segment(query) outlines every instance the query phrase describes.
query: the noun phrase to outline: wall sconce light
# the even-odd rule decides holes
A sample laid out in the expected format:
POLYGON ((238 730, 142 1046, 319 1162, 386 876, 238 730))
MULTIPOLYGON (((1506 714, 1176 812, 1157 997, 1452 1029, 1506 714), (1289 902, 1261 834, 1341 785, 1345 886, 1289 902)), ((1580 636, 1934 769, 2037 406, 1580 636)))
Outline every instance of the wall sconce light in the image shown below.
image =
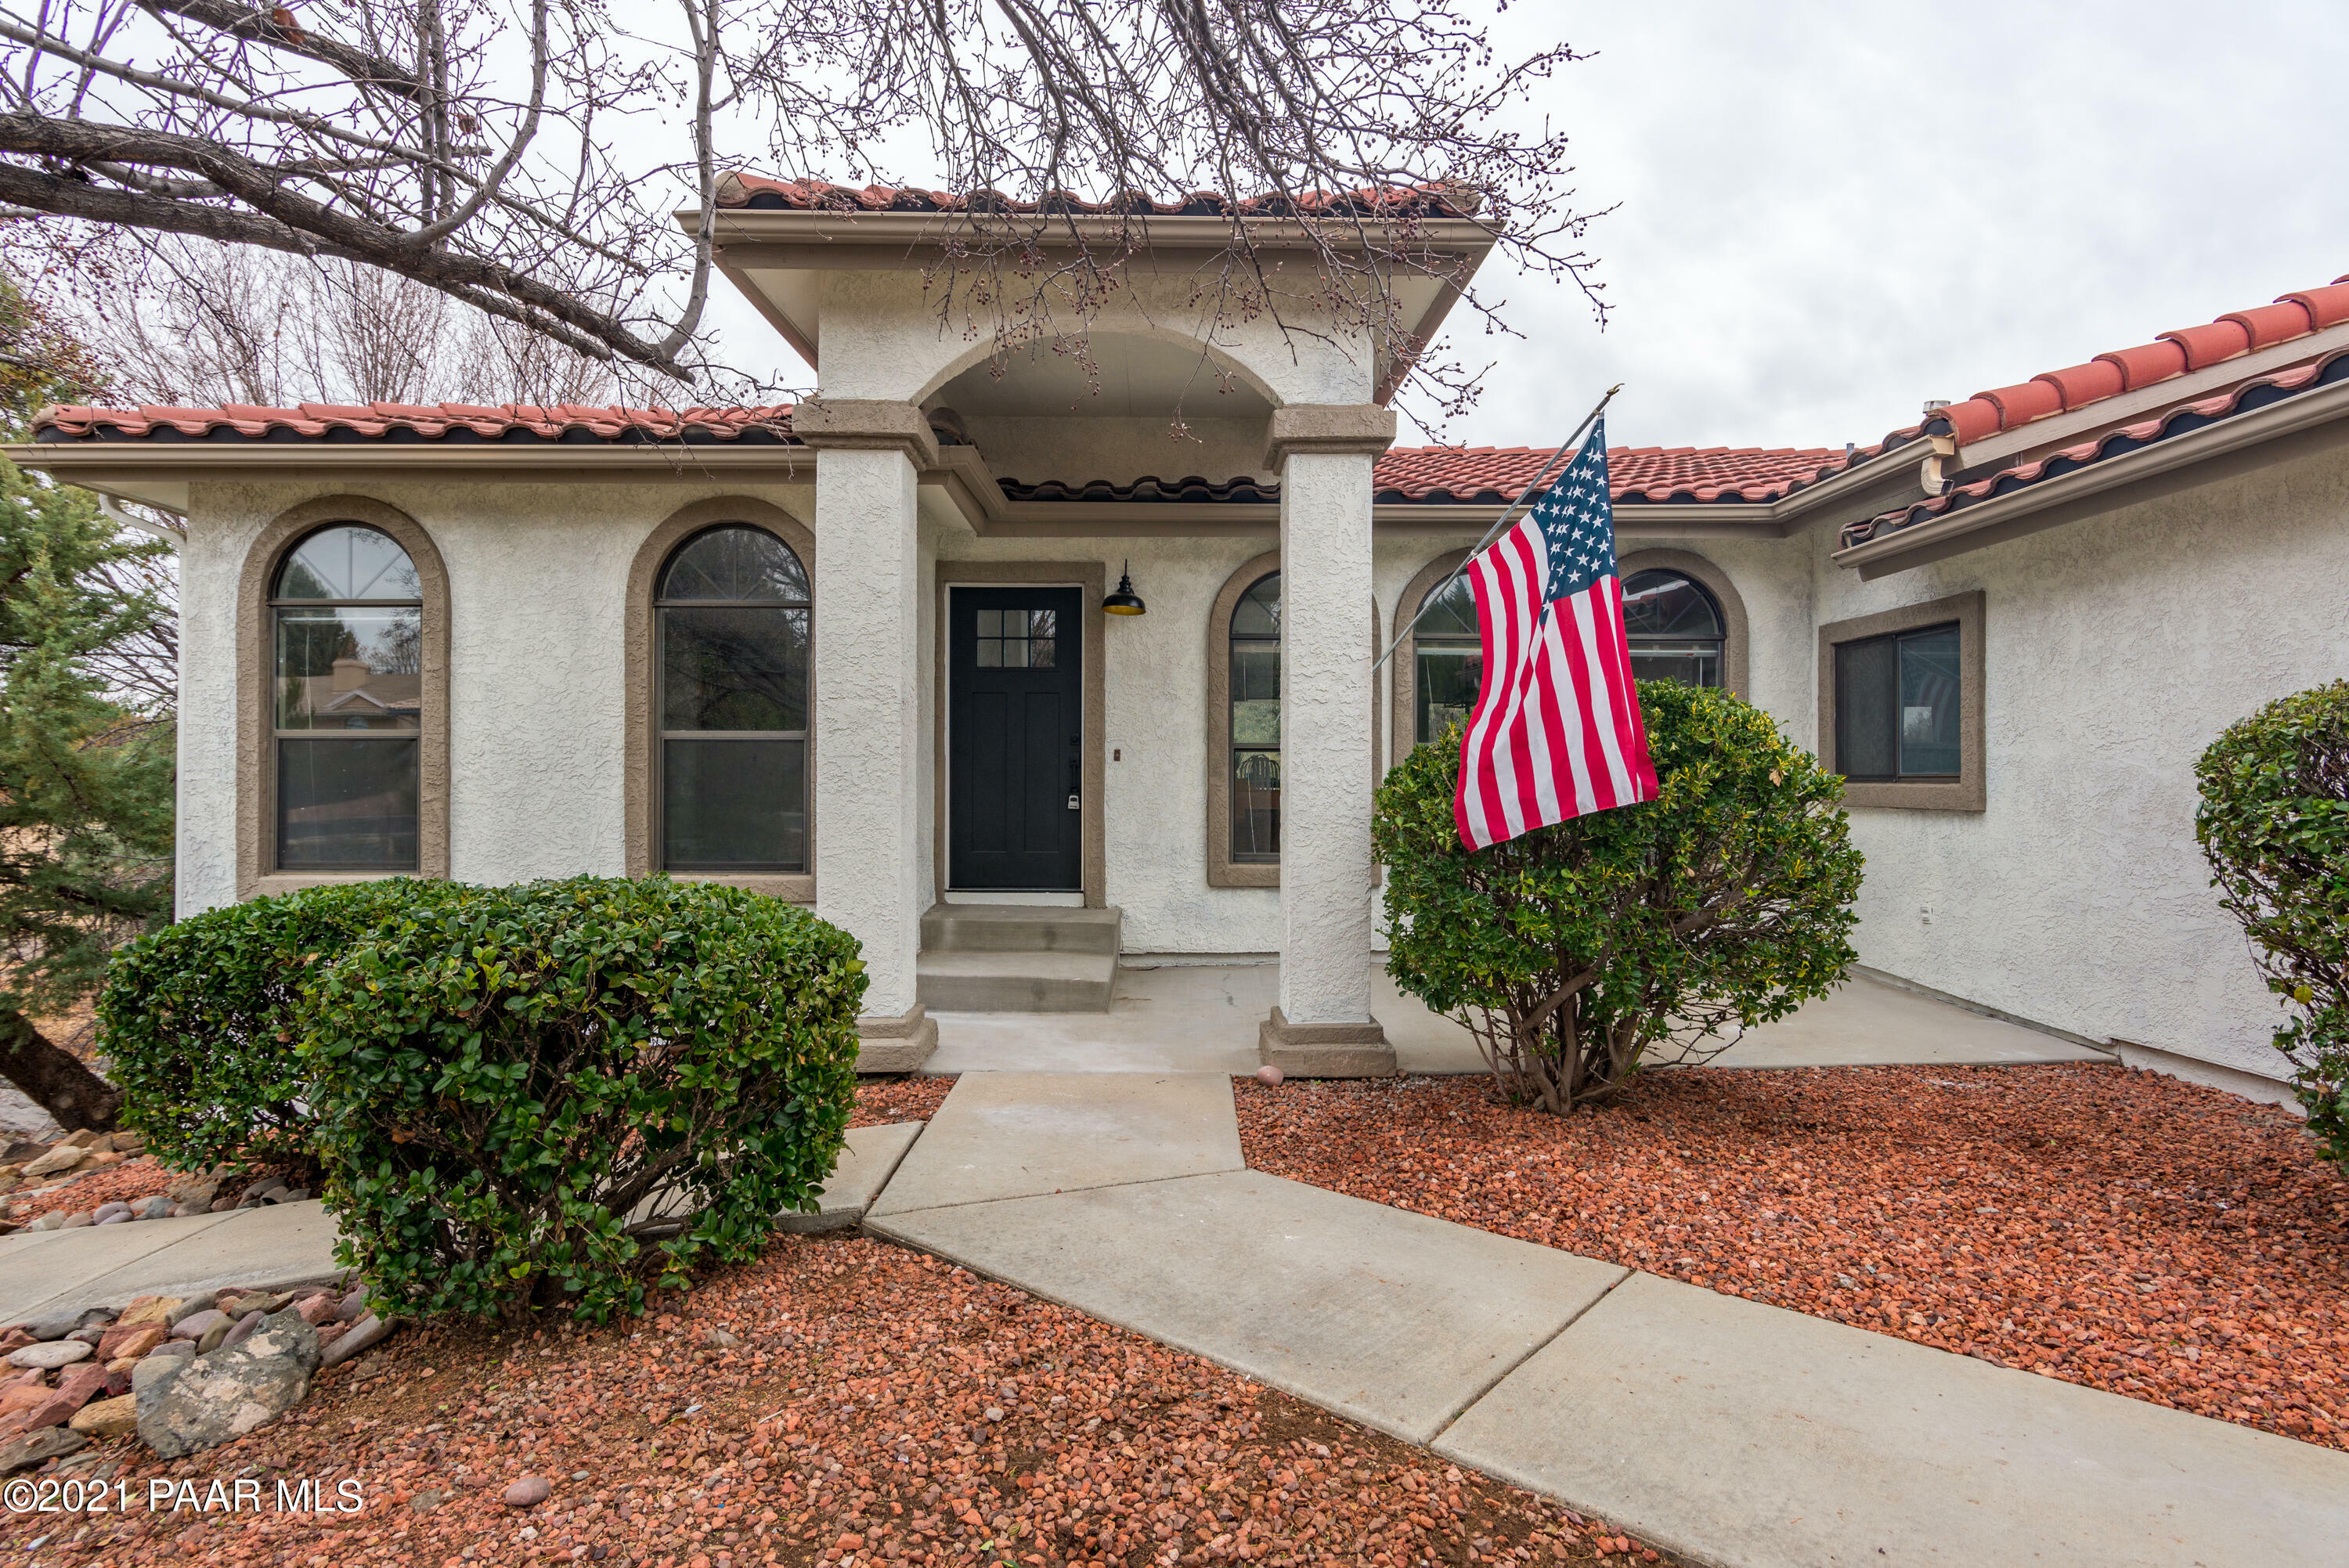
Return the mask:
POLYGON ((1116 589, 1105 596, 1101 606, 1103 614, 1114 615, 1138 616, 1146 613, 1145 602, 1133 591, 1130 575, 1130 559, 1122 570, 1120 582, 1116 589))

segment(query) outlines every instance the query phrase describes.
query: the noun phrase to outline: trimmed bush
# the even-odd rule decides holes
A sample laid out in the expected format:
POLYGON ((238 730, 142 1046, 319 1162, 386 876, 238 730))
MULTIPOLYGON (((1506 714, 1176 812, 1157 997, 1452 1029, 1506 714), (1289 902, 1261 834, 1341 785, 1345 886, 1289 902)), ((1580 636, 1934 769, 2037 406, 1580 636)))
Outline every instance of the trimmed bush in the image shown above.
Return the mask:
POLYGON ((325 963, 384 926, 460 891, 443 883, 398 880, 324 887, 216 908, 176 923, 124 947, 112 959, 97 1008, 99 1047, 124 1098, 120 1120, 144 1136, 150 1151, 177 1169, 201 1171, 221 1164, 315 1163, 315 1120, 304 1108, 303 1066, 298 1057, 300 987, 325 963))
POLYGON ((1671 1062, 1698 1060, 1734 1042, 1723 1033, 1779 1018, 1838 983, 1856 955, 1847 941, 1863 867, 1839 806, 1842 781, 1783 737, 1766 713, 1726 693, 1645 679, 1637 686, 1661 791, 1657 800, 1587 815, 1473 853, 1462 847, 1453 812, 1460 764, 1458 730, 1413 752, 1389 773, 1377 796, 1374 843, 1385 866, 1392 974, 1401 987, 1470 1029, 1508 1098, 1556 1112, 1611 1099, 1659 1049, 1672 1049, 1671 1062))
POLYGON ((2349 1171, 2349 680, 2278 699, 2229 729, 2200 757, 2196 769, 2201 797, 2195 830, 2225 908, 2242 923, 2260 973, 2289 1015, 2272 1042, 2292 1064, 2295 1092, 2329 1158, 2349 1171))
POLYGON ((324 1195, 347 1235, 338 1251, 391 1311, 515 1318, 556 1305, 591 1321, 640 1309, 648 1285, 681 1285, 689 1268, 756 1257, 783 1211, 811 1209, 839 1153, 854 1102, 864 968, 855 940, 802 910, 741 889, 705 884, 584 878, 490 890, 422 908, 323 967, 311 985, 302 1052, 315 1078, 330 1161, 324 1195))

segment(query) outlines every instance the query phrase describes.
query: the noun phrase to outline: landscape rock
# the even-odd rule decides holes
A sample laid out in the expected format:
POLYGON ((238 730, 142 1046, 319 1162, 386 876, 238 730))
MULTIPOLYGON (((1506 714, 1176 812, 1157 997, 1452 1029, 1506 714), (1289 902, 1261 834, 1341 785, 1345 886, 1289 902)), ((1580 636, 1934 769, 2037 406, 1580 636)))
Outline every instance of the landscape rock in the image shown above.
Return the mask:
POLYGON ((36 1179, 66 1171, 78 1164, 84 1156, 80 1147, 60 1144, 26 1163, 22 1173, 27 1179, 36 1179))
POLYGON ((233 1295, 223 1292, 219 1304, 221 1310, 240 1317, 255 1310, 268 1315, 283 1310, 293 1301, 291 1292, 270 1293, 254 1292, 233 1295))
POLYGON ((75 1369, 43 1403, 32 1409, 24 1423, 28 1429, 67 1423, 83 1406, 107 1390, 110 1374, 101 1365, 75 1369))
POLYGON ((739 1347, 741 1342, 739 1336, 721 1326, 713 1326, 707 1330, 703 1337, 706 1345, 717 1348, 730 1348, 739 1347))
POLYGON ((238 1200, 233 1196, 223 1196, 212 1201, 208 1207, 208 1212, 220 1212, 233 1210, 240 1206, 238 1200))
POLYGON ((283 1179, 272 1176, 264 1178, 247 1186, 240 1195, 240 1202, 247 1202, 263 1197, 269 1191, 284 1186, 283 1179))
POLYGON ((191 1202, 181 1202, 170 1211, 171 1217, 195 1217, 210 1212, 209 1205, 191 1202))
POLYGON ((333 1293, 318 1293, 306 1297, 295 1305, 295 1311, 315 1327, 334 1319, 340 1305, 339 1299, 333 1293))
POLYGON ((11 1351, 35 1342, 34 1336, 27 1333, 21 1327, 11 1327, 4 1334, 0 1334, 0 1357, 11 1351))
POLYGON ((69 1214, 64 1221, 61 1228, 80 1228, 91 1226, 95 1222, 93 1214, 88 1212, 79 1212, 69 1214))
POLYGON ((366 1289, 362 1286, 353 1289, 344 1295, 337 1307, 336 1316, 338 1321, 348 1323, 356 1322, 367 1314, 366 1289))
POLYGON ((177 1376, 191 1364, 192 1357, 151 1356, 140 1362, 131 1374, 131 1387, 134 1395, 142 1395, 161 1382, 177 1376))
POLYGON ((68 1424, 71 1429, 95 1439, 106 1439, 125 1435, 137 1429, 136 1395, 126 1394, 88 1403, 74 1415, 68 1424))
POLYGON ((165 1192, 174 1202, 201 1210, 207 1209, 218 1195, 221 1181, 218 1174, 186 1175, 171 1183, 165 1192))
POLYGON ((10 1366, 54 1369, 89 1358, 94 1347, 83 1341, 59 1338, 56 1340, 26 1346, 10 1353, 5 1359, 10 1366))
POLYGON ((105 1326, 112 1324, 116 1319, 117 1315, 112 1309, 105 1307, 91 1307, 83 1310, 77 1317, 76 1328, 85 1328, 96 1326, 105 1326))
POLYGON ((524 1476, 509 1484, 502 1493, 502 1501, 509 1506, 518 1508, 533 1507, 545 1501, 551 1492, 551 1484, 546 1479, 537 1476, 524 1476))
POLYGON ((13 1383, 0 1389, 0 1418, 36 1408, 49 1398, 54 1391, 38 1380, 27 1383, 13 1383))
POLYGON ((161 1378, 140 1395, 137 1428, 140 1438, 162 1458, 174 1459, 213 1447, 251 1431, 302 1401, 321 1359, 316 1331, 294 1313, 282 1313, 267 1318, 238 1345, 197 1357, 175 1375, 161 1378))
POLYGON ((51 1459, 71 1454, 87 1446, 92 1440, 86 1435, 64 1427, 49 1427, 30 1432, 0 1445, 0 1475, 42 1464, 51 1459))
POLYGON ((222 1313, 204 1332, 197 1343, 199 1356, 208 1355, 221 1346, 236 1326, 238 1321, 222 1313))
POLYGON ((200 1340, 216 1323, 231 1321, 215 1308, 205 1308, 181 1317, 172 1325, 171 1336, 179 1339, 200 1340))
POLYGON ((323 1353, 321 1368, 340 1365, 378 1342, 389 1334, 398 1322, 397 1318, 387 1321, 369 1312, 337 1336, 323 1353))
POLYGON ((53 1211, 37 1216, 26 1225, 26 1229, 30 1232, 46 1232, 62 1228, 64 1222, 64 1215, 53 1211))
POLYGON ((21 1328, 35 1340, 52 1341, 59 1339, 82 1326, 78 1308, 52 1311, 23 1324, 21 1328))
POLYGON ((122 1212, 109 1214, 102 1218, 95 1218, 92 1222, 96 1225, 107 1225, 131 1222, 135 1216, 125 1208, 122 1212))
POLYGON ((267 1195, 266 1201, 272 1203, 289 1203, 305 1201, 311 1197, 310 1190, 301 1187, 293 1187, 267 1195))
POLYGON ((78 1341, 91 1346, 94 1350, 99 1346, 107 1331, 107 1326, 92 1325, 76 1329, 64 1337, 69 1340, 78 1341))
POLYGON ((165 1194, 155 1194, 141 1200, 131 1207, 135 1217, 145 1220, 165 1217, 171 1214, 175 1207, 173 1202, 165 1194))
MULTIPOLYGON (((222 1348, 241 1345, 258 1329, 267 1315, 263 1310, 255 1309, 244 1313, 222 1339, 222 1348)), ((305 1321, 305 1327, 311 1326, 305 1321)))
POLYGON ((68 1134, 59 1140, 58 1146, 87 1150, 97 1147, 99 1140, 104 1135, 93 1130, 82 1129, 68 1134))
POLYGON ((136 1298, 128 1305, 117 1321, 117 1327, 130 1328, 152 1324, 168 1328, 171 1321, 171 1314, 183 1304, 181 1298, 166 1296, 151 1295, 136 1298))
POLYGON ((109 1361, 124 1357, 141 1358, 162 1342, 168 1332, 164 1325, 158 1322, 129 1326, 119 1325, 106 1331, 98 1346, 100 1358, 109 1361))
POLYGON ((201 1295, 182 1300, 171 1306, 166 1315, 166 1321, 175 1329, 184 1320, 203 1311, 214 1309, 215 1303, 212 1300, 201 1295))

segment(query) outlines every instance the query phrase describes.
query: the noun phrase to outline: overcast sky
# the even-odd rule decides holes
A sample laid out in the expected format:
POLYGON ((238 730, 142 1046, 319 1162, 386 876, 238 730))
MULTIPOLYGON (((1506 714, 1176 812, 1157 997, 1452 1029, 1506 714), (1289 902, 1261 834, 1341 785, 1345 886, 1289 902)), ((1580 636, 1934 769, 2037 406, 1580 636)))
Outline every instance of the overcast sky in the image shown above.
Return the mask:
MULTIPOLYGON (((1610 441, 1629 445, 1841 445, 1913 423, 1925 397, 1959 398, 2349 273, 2349 181, 2340 173, 2349 134, 2349 3, 2154 0, 1922 5, 1826 0, 1658 0, 1606 5, 1533 0, 1512 8, 1496 31, 1523 48, 1560 37, 1598 57, 1562 74, 1543 108, 1575 137, 1582 204, 1619 209, 1592 227, 1612 316, 1602 334, 1572 287, 1487 273, 1480 282, 1526 338, 1500 344, 1484 406, 1448 432, 1473 444, 1551 443, 1612 380, 1628 383, 1610 419, 1610 441)), ((727 313, 738 354, 764 327, 746 311, 727 313)))

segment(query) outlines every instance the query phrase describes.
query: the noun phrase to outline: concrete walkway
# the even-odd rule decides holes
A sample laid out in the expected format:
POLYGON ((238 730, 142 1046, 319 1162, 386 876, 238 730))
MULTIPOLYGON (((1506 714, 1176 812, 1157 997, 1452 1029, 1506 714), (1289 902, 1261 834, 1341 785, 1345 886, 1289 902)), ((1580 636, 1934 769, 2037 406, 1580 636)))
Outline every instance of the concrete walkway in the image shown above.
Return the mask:
POLYGON ((1981 1362, 1243 1170, 1224 1076, 988 1073, 963 1077, 867 1216, 866 1228, 1235 1368, 1337 1412, 1588 1510, 1700 1563, 1741 1568, 1816 1568, 1821 1564, 2060 1564, 2069 1568, 2330 1568, 2349 1539, 2349 1455, 1981 1362))
MULTIPOLYGON (((191 1295, 237 1284, 273 1288, 339 1280, 345 1273, 334 1260, 335 1230, 316 1201, 213 1214, 17 1234, 0 1239, 0 1326, 27 1321, 50 1309, 102 1305, 118 1307, 141 1295, 191 1295)), ((918 1122, 854 1129, 816 1213, 787 1215, 781 1228, 797 1233, 855 1227, 922 1129, 918 1122)))
MULTIPOLYGON (((1098 1071, 1253 1073, 1258 1065, 1257 1028, 1278 997, 1278 966, 1267 963, 1122 966, 1109 1011, 1091 1014, 933 1014, 940 1027, 938 1047, 921 1070, 933 1076, 989 1071, 1098 1071)), ((1839 988, 1780 1022, 1754 1029, 1711 1064, 1717 1067, 1778 1068, 1898 1064, 1939 1065, 2114 1061, 2112 1055, 1856 974, 1839 988)), ((1406 1074, 1473 1073, 1485 1068, 1466 1031, 1398 990, 1381 972, 1373 976, 1372 1015, 1381 1020, 1406 1074)))

